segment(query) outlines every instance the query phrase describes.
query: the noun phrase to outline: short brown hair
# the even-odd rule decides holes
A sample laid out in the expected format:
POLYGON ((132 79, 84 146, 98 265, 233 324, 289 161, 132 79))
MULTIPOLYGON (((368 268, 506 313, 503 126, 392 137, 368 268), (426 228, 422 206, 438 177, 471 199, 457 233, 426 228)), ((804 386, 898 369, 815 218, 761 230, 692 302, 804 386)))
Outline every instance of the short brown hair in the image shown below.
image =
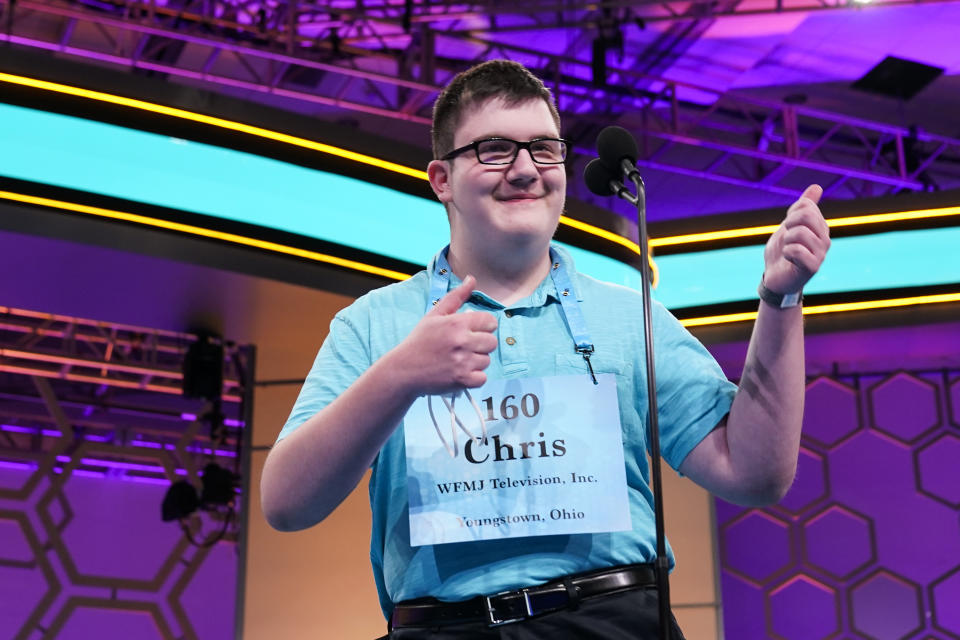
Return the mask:
POLYGON ((501 98, 509 107, 534 99, 543 99, 547 105, 559 131, 560 119, 552 94, 542 81, 521 64, 508 60, 498 59, 484 62, 456 75, 439 95, 433 108, 432 145, 434 158, 439 159, 453 150, 455 132, 464 113, 471 108, 494 98, 501 98))

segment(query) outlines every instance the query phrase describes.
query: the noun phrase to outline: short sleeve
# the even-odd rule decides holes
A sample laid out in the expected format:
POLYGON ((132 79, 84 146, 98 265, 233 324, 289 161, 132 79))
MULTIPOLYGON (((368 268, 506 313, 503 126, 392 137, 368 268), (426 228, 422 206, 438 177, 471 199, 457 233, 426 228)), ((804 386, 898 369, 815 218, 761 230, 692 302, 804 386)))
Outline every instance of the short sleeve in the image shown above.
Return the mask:
POLYGON ((363 331, 342 312, 331 321, 330 330, 320 349, 303 385, 289 417, 277 438, 278 442, 287 436, 340 395, 370 366, 369 337, 369 330, 363 331))
POLYGON ((728 380, 717 362, 701 343, 686 330, 673 315, 658 303, 653 306, 654 319, 655 351, 661 454, 672 468, 678 469, 686 457, 716 426, 729 411, 736 391, 736 386, 728 380))

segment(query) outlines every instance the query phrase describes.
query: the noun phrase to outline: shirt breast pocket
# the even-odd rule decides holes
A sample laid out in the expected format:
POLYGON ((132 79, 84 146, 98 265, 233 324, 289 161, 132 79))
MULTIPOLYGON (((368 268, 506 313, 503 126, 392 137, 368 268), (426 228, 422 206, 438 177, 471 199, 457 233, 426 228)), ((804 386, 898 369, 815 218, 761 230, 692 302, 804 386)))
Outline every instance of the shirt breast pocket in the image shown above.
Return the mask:
MULTIPOLYGON (((606 373, 616 374, 618 381, 618 392, 621 379, 629 379, 632 375, 632 363, 626 361, 619 357, 596 353, 590 356, 590 362, 595 374, 606 373)), ((580 374, 589 375, 589 370, 583 356, 576 353, 558 353, 555 357, 555 375, 571 375, 580 374)))
MULTIPOLYGON (((623 432, 623 439, 625 447, 638 447, 641 451, 645 445, 645 438, 639 427, 639 416, 635 407, 634 374, 634 364, 615 355, 594 353, 590 359, 595 374, 614 374, 616 379, 618 406, 623 432)), ((583 355, 564 353, 555 355, 556 375, 590 375, 583 355)))

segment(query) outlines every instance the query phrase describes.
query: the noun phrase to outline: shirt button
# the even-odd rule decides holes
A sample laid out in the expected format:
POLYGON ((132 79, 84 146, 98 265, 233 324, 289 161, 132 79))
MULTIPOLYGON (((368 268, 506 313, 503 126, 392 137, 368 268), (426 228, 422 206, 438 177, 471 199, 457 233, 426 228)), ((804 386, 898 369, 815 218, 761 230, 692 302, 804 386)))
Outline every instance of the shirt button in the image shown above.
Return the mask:
POLYGON ((505 316, 508 318, 510 318, 513 316, 513 312, 510 310, 506 310, 505 312, 505 316))
POLYGON ((513 346, 512 345, 516 344, 516 342, 515 338, 511 337, 506 337, 505 342, 509 345, 513 346))

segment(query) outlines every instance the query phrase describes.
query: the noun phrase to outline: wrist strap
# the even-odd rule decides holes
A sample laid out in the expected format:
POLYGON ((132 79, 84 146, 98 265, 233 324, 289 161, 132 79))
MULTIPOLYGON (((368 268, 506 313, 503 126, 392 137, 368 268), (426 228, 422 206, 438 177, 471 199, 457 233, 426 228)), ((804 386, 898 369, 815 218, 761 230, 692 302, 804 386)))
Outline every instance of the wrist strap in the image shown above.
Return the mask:
POLYGON ((802 290, 794 293, 780 294, 774 292, 767 288, 762 279, 758 289, 759 298, 764 302, 776 308, 784 309, 802 305, 802 290))

